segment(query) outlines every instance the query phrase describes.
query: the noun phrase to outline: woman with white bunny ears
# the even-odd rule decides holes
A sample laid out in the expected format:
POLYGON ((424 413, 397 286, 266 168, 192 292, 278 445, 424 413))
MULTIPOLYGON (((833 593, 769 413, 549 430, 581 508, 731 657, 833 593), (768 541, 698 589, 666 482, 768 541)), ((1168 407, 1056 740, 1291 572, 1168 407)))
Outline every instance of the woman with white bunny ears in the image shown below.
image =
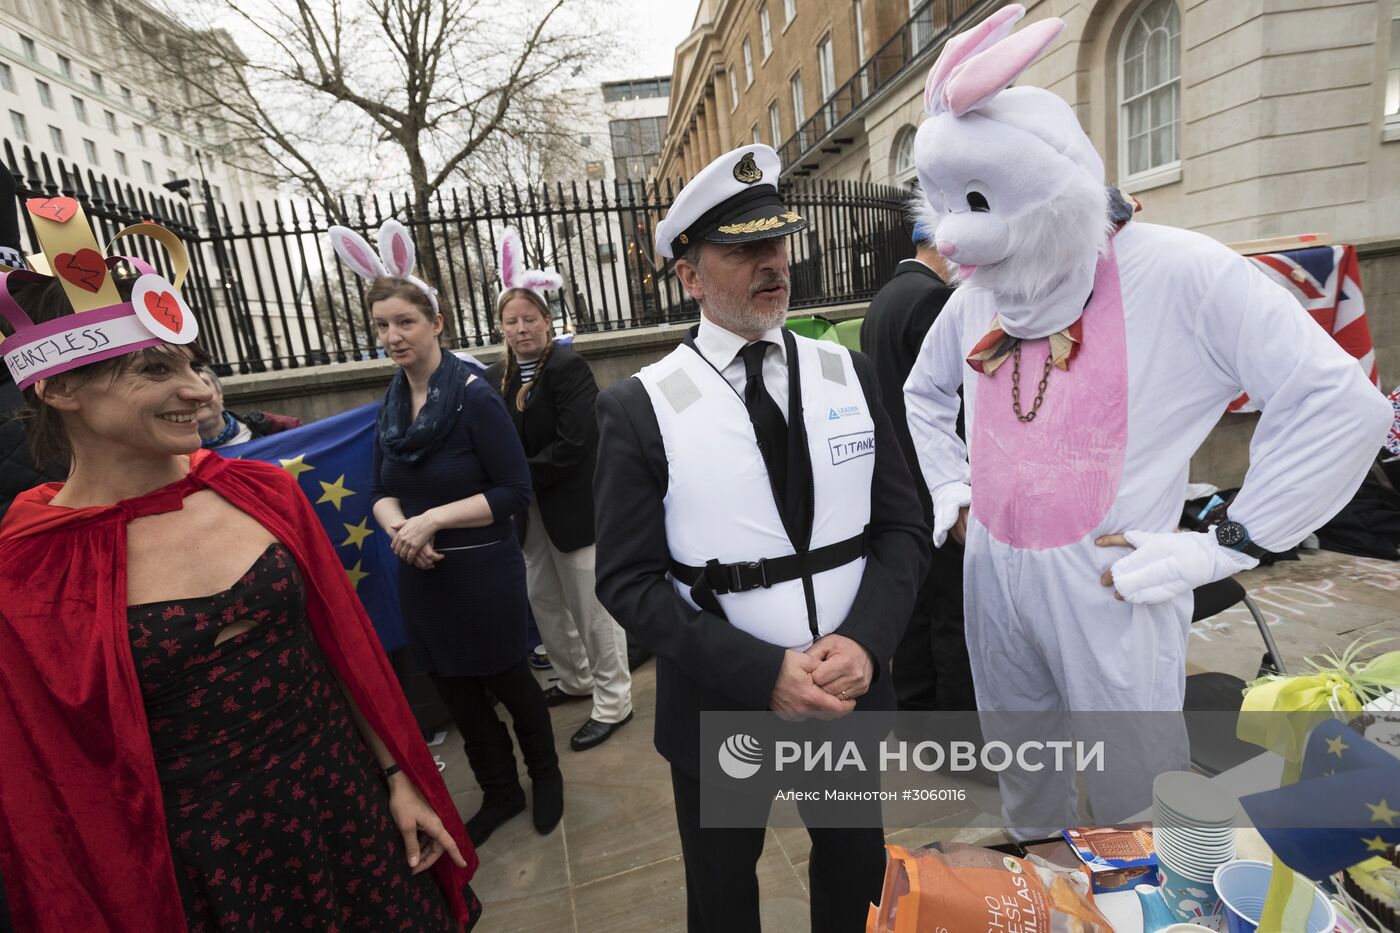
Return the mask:
MULTIPOLYGON (((1287 550, 1338 511, 1357 487, 1384 432, 1388 408, 1358 366, 1282 291, 1231 250, 1200 234, 1127 220, 1110 224, 1103 166, 1070 106, 1047 90, 1008 86, 1060 34, 1064 21, 1049 17, 1011 35, 1025 8, 1011 4, 947 43, 930 73, 914 154, 922 188, 937 215, 936 248, 956 266, 962 283, 931 330, 905 389, 910 428, 935 508, 935 544, 965 520, 967 636, 981 710, 1181 710, 1193 588, 1255 566, 1262 549, 1287 550), (1263 402, 1248 474, 1226 522, 1206 533, 1176 533, 1190 457, 1240 390, 1263 402), (964 390, 967 445, 954 432, 960 385, 964 390)), ((1043 824, 1011 823, 1028 831, 1073 824, 1074 775, 1061 774, 1035 785, 1007 773, 1002 784, 1010 817, 1039 794, 1043 824)), ((1184 746, 1143 736, 1138 750, 1147 768, 1185 766, 1184 746)), ((1110 819, 1115 788, 1088 776, 1097 816, 1110 819)))
POLYGON ((507 227, 499 239, 498 271, 502 286, 496 309, 507 347, 506 359, 487 369, 486 380, 501 391, 528 458, 535 498, 529 509, 523 545, 526 560, 529 598, 541 636, 559 681, 544 693, 551 706, 588 696, 593 701, 589 718, 571 738, 571 747, 579 752, 600 744, 632 717, 631 684, 625 633, 598 601, 595 591, 595 543, 593 481, 597 457, 596 382, 588 364, 571 349, 553 342, 551 313, 543 292, 563 285, 554 271, 527 269, 518 233, 507 227))
POLYGON ((507 708, 533 785, 533 819, 539 833, 550 833, 562 817, 563 788, 548 707, 527 663, 525 565, 511 522, 531 500, 529 469, 502 400, 490 384, 439 344, 443 325, 433 289, 413 275, 414 247, 406 227, 390 219, 380 228, 378 255, 353 230, 331 228, 332 243, 343 260, 370 283, 365 296, 381 344, 399 368, 386 391, 377 424, 372 507, 376 521, 392 537, 391 546, 399 559, 399 598, 410 645, 419 666, 429 674, 461 733, 468 761, 484 794, 481 808, 465 824, 474 845, 481 846, 497 827, 526 808, 526 795, 519 781, 510 734, 493 709, 493 696, 507 708))

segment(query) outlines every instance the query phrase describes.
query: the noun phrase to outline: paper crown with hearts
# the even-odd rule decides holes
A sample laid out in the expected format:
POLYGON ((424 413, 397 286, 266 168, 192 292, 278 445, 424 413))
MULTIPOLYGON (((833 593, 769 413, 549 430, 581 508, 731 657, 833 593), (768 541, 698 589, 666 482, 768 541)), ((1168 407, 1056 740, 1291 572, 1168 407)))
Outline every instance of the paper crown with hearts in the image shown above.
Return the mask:
POLYGON ((165 343, 187 344, 199 333, 196 319, 179 292, 191 263, 184 245, 172 232, 151 222, 134 225, 117 232, 112 241, 134 236, 146 236, 163 246, 171 258, 174 284, 144 260, 135 256, 107 255, 98 243, 79 201, 66 197, 28 199, 24 204, 43 252, 29 257, 30 269, 0 268, 0 312, 13 330, 0 344, 0 353, 19 388, 82 366, 165 343), (10 292, 19 283, 49 281, 58 278, 75 313, 35 325, 10 292), (129 300, 123 301, 111 273, 123 261, 138 271, 129 300))

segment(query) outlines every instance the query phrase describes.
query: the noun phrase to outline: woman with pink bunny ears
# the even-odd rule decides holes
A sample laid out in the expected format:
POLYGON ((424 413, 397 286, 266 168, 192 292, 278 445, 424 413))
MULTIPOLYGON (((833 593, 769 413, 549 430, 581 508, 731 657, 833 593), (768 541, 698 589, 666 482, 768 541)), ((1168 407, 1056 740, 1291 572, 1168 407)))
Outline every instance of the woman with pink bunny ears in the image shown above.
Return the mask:
POLYGON ((503 286, 496 307, 507 348, 506 359, 487 369, 486 380, 500 391, 526 451, 535 498, 529 509, 524 543, 529 597, 542 638, 559 680, 544 693, 551 706, 586 697, 592 700, 591 716, 570 739, 575 752, 595 747, 632 718, 631 685, 625 633, 598 601, 595 591, 595 537, 592 483, 597 460, 596 383, 589 365, 570 349, 553 342, 551 309, 542 294, 563 284, 556 272, 527 269, 518 233, 508 227, 500 237, 498 271, 503 286))
POLYGON ((473 843, 480 847, 498 826, 526 809, 526 794, 520 783, 510 733, 494 712, 493 696, 507 709, 533 786, 533 821, 540 834, 551 832, 562 818, 563 785, 548 707, 527 662, 525 566, 512 521, 531 501, 529 468, 505 406, 492 386, 439 344, 443 323, 433 290, 413 275, 414 247, 406 227, 390 219, 380 228, 378 254, 352 230, 333 227, 330 238, 339 256, 370 283, 365 296, 381 344, 399 368, 385 394, 377 424, 372 509, 399 559, 399 598, 411 650, 451 712, 483 796, 481 808, 465 824, 473 843))
MULTIPOLYGON (((1179 711, 1183 704, 1186 648, 1194 588, 1256 566, 1260 553, 1289 549, 1343 507, 1360 482, 1389 421, 1388 407, 1359 367, 1280 289, 1234 252, 1201 234, 1110 216, 1103 165, 1069 105, 1047 90, 1009 86, 1054 40, 1065 24, 1052 16, 1011 34, 1025 8, 1011 4, 947 43, 930 74, 914 153, 921 186, 937 216, 936 249, 956 265, 961 284, 933 326, 905 388, 910 430, 935 507, 935 544, 964 527, 967 636, 980 710, 989 711, 1179 711), (1226 521, 1204 533, 1176 533, 1190 457, 1241 390, 1262 402, 1248 473, 1226 521), (967 445, 954 432, 963 388, 967 445)), ((1009 771, 1001 777, 1009 825, 1031 834, 1076 820, 1074 773, 1042 774, 1037 782, 1009 771)), ((1142 730, 1109 745, 1110 756, 1134 755, 1150 773, 1187 766, 1184 730, 1165 737, 1142 730)), ((1131 787, 1092 773, 1085 776, 1100 821, 1139 809, 1131 787)))

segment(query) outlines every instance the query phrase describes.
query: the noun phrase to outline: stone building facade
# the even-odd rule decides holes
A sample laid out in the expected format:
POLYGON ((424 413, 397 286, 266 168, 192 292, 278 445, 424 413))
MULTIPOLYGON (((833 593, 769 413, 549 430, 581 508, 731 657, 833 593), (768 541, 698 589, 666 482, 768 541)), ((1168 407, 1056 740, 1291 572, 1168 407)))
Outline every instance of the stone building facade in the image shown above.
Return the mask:
MULTIPOLYGON (((1072 103, 1104 160, 1109 180, 1140 198, 1152 220, 1192 228, 1227 242, 1320 231, 1344 242, 1400 234, 1400 1, 1385 0, 1027 0, 1028 22, 1054 14, 1067 20, 1068 29, 1021 80, 1051 89, 1072 103)), ((998 1, 930 0, 911 9, 904 0, 702 0, 694 30, 677 49, 670 126, 658 177, 688 177, 714 155, 755 138, 774 145, 766 110, 777 102, 786 174, 912 184, 911 145, 921 116, 924 78, 944 41, 1002 4, 998 1), (830 105, 836 118, 800 134, 787 88, 791 75, 801 73, 808 119, 830 105), (818 42, 830 34, 836 75, 834 104, 821 94, 818 42), (770 19, 772 55, 762 56, 762 9, 770 19), (753 50, 754 82, 748 85, 744 42, 753 50), (791 24, 784 25, 784 6, 796 9, 791 24)))
POLYGON ((200 203, 199 183, 207 178, 216 202, 251 202, 276 196, 264 179, 272 167, 260 150, 235 141, 231 126, 204 115, 197 119, 181 112, 190 103, 189 89, 175 87, 136 53, 112 25, 114 18, 139 24, 153 51, 175 47, 187 27, 141 0, 0 0, 0 97, 0 136, 10 141, 17 155, 26 145, 35 157, 63 158, 65 164, 163 194, 161 186, 188 179, 193 181, 195 203, 200 203))

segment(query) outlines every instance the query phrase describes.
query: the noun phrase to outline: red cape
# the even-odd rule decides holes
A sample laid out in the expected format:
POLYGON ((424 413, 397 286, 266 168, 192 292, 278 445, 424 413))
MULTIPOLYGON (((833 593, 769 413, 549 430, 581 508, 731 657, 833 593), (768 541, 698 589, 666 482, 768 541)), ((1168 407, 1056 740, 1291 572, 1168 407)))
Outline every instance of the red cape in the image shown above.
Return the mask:
POLYGON ((67 933, 76 930, 140 933, 186 930, 164 820, 162 798, 126 626, 126 523, 136 516, 180 509, 185 496, 206 486, 254 518, 290 550, 305 578, 308 620, 325 655, 374 729, 450 831, 469 865, 462 871, 443 856, 433 869, 459 919, 467 918, 462 892, 479 861, 379 641, 310 503, 286 471, 255 461, 229 461, 206 450, 193 453, 188 477, 168 487, 106 507, 71 509, 48 504, 63 484, 44 484, 17 497, 0 525, 0 850, 0 866, 17 930, 67 933))

